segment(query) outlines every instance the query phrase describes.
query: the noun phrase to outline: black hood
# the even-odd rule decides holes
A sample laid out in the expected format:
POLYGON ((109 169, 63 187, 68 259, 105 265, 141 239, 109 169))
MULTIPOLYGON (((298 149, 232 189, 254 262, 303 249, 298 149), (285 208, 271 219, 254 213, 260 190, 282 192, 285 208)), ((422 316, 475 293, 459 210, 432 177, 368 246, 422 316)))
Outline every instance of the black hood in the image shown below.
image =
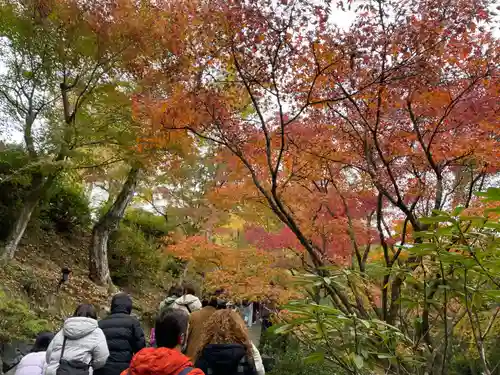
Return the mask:
POLYGON ((130 314, 132 310, 132 300, 128 294, 123 293, 119 293, 114 296, 111 303, 111 312, 112 314, 119 313, 123 313, 130 314))
POLYGON ((46 351, 50 343, 54 337, 54 333, 50 332, 43 332, 38 335, 36 339, 35 343, 31 351, 34 352, 46 351))
POLYGON ((244 346, 239 344, 208 344, 203 350, 202 354, 203 360, 205 360, 210 368, 214 370, 214 373, 223 373, 227 372, 231 369, 237 368, 242 358, 247 354, 244 346))

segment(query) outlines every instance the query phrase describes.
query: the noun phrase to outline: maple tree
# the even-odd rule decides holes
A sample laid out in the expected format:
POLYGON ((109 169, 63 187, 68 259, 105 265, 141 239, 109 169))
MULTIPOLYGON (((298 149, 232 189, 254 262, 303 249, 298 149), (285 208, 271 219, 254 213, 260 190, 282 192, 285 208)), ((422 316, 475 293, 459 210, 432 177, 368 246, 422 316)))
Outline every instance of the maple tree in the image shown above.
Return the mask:
MULTIPOLYGON (((175 6, 167 2, 153 4, 125 1, 95 1, 83 3, 71 1, 6 1, 1 3, 3 45, 4 61, 8 69, 1 87, 1 103, 6 112, 19 120, 33 167, 31 191, 27 196, 2 253, 5 259, 12 258, 31 216, 40 199, 50 187, 56 175, 64 168, 85 168, 85 175, 95 175, 115 163, 125 162, 131 165, 128 182, 121 187, 121 192, 110 209, 95 226, 90 255, 89 269, 91 278, 100 283, 110 283, 106 247, 110 231, 115 228, 131 198, 140 172, 156 160, 150 153, 138 150, 149 133, 145 131, 140 120, 132 116, 132 97, 146 88, 161 73, 164 93, 169 80, 176 81, 185 62, 181 56, 181 33, 188 16, 180 2, 175 6), (39 137, 35 130, 36 126, 44 129, 43 137, 39 137)), ((177 131, 163 148, 171 151, 185 140, 177 131)))
MULTIPOLYGON (((409 272, 415 272, 421 258, 407 255, 404 248, 421 242, 411 233, 426 231, 430 225, 420 218, 457 204, 469 207, 474 198, 473 193, 489 186, 498 170, 499 144, 496 128, 499 120, 498 40, 491 35, 490 1, 376 1, 359 4, 355 21, 348 31, 337 29, 328 19, 335 11, 329 3, 313 4, 305 1, 214 2, 207 5, 206 21, 215 31, 209 35, 214 45, 202 83, 184 87, 169 98, 161 98, 155 126, 160 129, 186 129, 220 147, 220 158, 227 166, 223 185, 217 191, 238 201, 250 199, 265 204, 294 235, 308 255, 309 267, 318 275, 326 277, 331 273, 324 266, 347 268, 360 273, 360 279, 348 275, 344 281, 323 284, 334 306, 344 313, 366 318, 374 316, 390 324, 400 324, 402 293, 409 272), (382 255, 382 273, 373 279, 367 273, 375 251, 382 255)), ((434 348, 429 321, 433 307, 425 298, 419 313, 423 325, 417 334, 430 348, 434 348)), ((436 295, 440 282, 429 282, 428 297, 436 295)))
MULTIPOLYGON (((232 188, 256 187, 252 193, 264 201, 297 237, 318 266, 330 257, 346 262, 353 247, 358 249, 374 241, 385 242, 387 219, 402 218, 416 230, 424 229, 417 216, 442 207, 460 194, 455 190, 457 170, 465 171, 467 183, 460 182, 472 191, 498 168, 498 143, 492 132, 498 118, 498 80, 493 62, 498 60, 498 42, 478 24, 487 20, 486 3, 476 2, 470 4, 409 1, 400 6, 389 2, 362 5, 358 18, 348 33, 327 25, 328 9, 300 2, 235 4, 211 8, 210 12, 224 18, 223 36, 217 36, 221 51, 212 58, 227 70, 209 75, 207 84, 185 97, 186 106, 170 107, 167 100, 158 122, 165 128, 187 128, 221 146, 232 188), (375 216, 374 226, 367 225, 366 217, 375 216), (312 14, 314 20, 297 15, 301 13, 312 14), (249 27, 242 29, 235 26, 239 23, 249 27), (442 13, 454 15, 446 20, 442 13)), ((398 257, 387 261, 394 265, 398 257)), ((472 196, 467 193, 466 206, 472 196)))
MULTIPOLYGON (((491 302, 469 304, 470 269, 478 273, 472 280, 496 291, 499 285, 486 261, 496 262, 494 224, 484 218, 469 220, 451 208, 461 205, 470 216, 484 209, 474 194, 497 182, 500 156, 498 124, 500 109, 499 41, 491 33, 490 0, 378 0, 357 2, 356 17, 348 31, 336 27, 332 19, 340 12, 330 1, 284 0, 154 2, 49 0, 21 2, 6 0, 0 2, 2 49, 8 72, 2 75, 0 102, 5 112, 22 124, 24 140, 33 167, 32 186, 2 256, 11 259, 35 206, 58 172, 69 165, 90 171, 85 178, 106 180, 117 162, 129 170, 125 184, 117 183, 111 207, 95 226, 90 268, 92 278, 101 283, 110 282, 106 250, 107 236, 117 225, 136 190, 142 190, 142 199, 152 202, 155 194, 166 196, 201 236, 170 238, 165 250, 187 260, 196 271, 204 274, 209 290, 224 286, 231 296, 256 298, 265 294, 281 302, 294 296, 287 285, 291 270, 301 269, 313 281, 314 300, 328 299, 336 318, 371 329, 381 322, 392 327, 390 341, 403 334, 405 355, 397 370, 406 369, 415 347, 427 352, 433 372, 445 373, 449 348, 439 346, 441 336, 448 337, 448 321, 457 322, 470 311, 468 324, 485 373, 492 373, 481 342, 491 302), (206 166, 197 169, 198 155, 213 152, 206 166), (39 125, 47 132, 42 142, 34 130, 39 125), (470 228, 493 239, 478 241, 470 228), (447 254, 459 257, 460 274, 447 254), (482 244, 473 253, 470 238, 482 244), (473 222, 486 220, 489 226, 474 227, 473 222), (458 280, 464 295, 452 283, 458 280)), ((357 346, 351 359, 331 359, 354 374, 362 356, 357 346)), ((381 342, 367 336, 374 348, 381 342)), ((169 213, 158 210, 167 220, 169 213)))
MULTIPOLYGON (((115 193, 108 191, 108 199, 110 203, 93 227, 90 250, 90 276, 93 280, 102 284, 112 284, 107 259, 107 246, 110 235, 118 226, 134 196, 148 180, 155 180, 157 185, 161 182, 158 176, 168 170, 173 171, 168 174, 173 178, 178 167, 183 159, 188 159, 192 148, 192 139, 180 133, 175 133, 166 143, 145 147, 141 142, 141 137, 132 138, 127 142, 121 142, 119 149, 116 153, 124 154, 124 159, 127 170, 125 178, 120 179, 115 193)), ((141 123, 139 118, 133 119, 129 118, 122 120, 122 126, 128 125, 127 131, 133 135, 141 135, 145 133, 140 127, 141 123)), ((100 176, 96 174, 95 167, 91 175, 92 181, 114 179, 108 174, 112 168, 106 167, 101 170, 100 176)))
POLYGON ((224 231, 213 236, 211 240, 202 235, 191 236, 178 240, 175 244, 166 246, 165 251, 169 254, 187 261, 188 271, 203 278, 203 289, 207 294, 222 289, 226 298, 239 301, 243 299, 258 301, 270 301, 278 303, 282 303, 301 296, 300 291, 294 287, 292 275, 283 263, 284 253, 270 252, 249 246, 238 246, 234 241, 231 234, 224 231))

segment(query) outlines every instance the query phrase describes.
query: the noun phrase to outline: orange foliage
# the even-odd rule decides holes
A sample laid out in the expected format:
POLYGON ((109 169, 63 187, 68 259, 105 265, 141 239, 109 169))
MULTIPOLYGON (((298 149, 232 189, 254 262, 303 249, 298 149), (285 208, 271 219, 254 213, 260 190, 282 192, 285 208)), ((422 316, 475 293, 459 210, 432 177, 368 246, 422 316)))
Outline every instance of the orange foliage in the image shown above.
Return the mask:
POLYGON ((222 288, 230 298, 240 299, 267 300, 283 303, 300 295, 292 287, 290 274, 284 269, 277 266, 280 259, 279 254, 268 252, 250 247, 241 249, 212 243, 202 236, 192 236, 180 241, 176 245, 169 246, 165 249, 167 253, 188 261, 188 267, 197 273, 203 275, 204 289, 209 292, 222 288))
POLYGON ((196 13, 210 33, 195 36, 199 43, 210 47, 201 50, 197 65, 200 74, 168 96, 159 97, 164 106, 154 114, 154 126, 161 131, 188 130, 220 147, 219 158, 225 166, 219 177, 223 181, 212 194, 225 208, 252 201, 266 205, 296 237, 316 267, 331 263, 363 269, 369 253, 377 244, 390 249, 383 259, 389 269, 403 252, 394 251, 394 244, 412 241, 411 232, 425 229, 419 218, 453 203, 470 204, 470 192, 479 189, 500 169, 500 145, 496 134, 500 113, 499 43, 485 28, 475 26, 490 21, 486 0, 457 0, 382 2, 380 11, 372 2, 360 5, 355 22, 347 33, 328 24, 329 7, 304 1, 272 3, 263 0, 251 2, 212 1, 196 13), (400 220, 408 230, 392 228, 400 220), (458 178, 458 171, 464 171, 465 178, 458 178))

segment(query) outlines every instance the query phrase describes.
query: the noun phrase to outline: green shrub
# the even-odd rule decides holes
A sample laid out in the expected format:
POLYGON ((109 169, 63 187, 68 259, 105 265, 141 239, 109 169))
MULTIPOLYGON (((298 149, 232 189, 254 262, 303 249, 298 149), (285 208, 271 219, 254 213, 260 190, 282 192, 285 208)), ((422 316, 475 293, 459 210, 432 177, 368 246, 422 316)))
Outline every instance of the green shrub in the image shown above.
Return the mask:
MULTIPOLYGON (((63 173, 56 179, 31 216, 31 226, 47 229, 55 229, 60 232, 70 232, 79 227, 84 228, 88 226, 90 222, 89 202, 85 195, 80 176, 76 174, 63 173)), ((0 240, 4 240, 9 233, 26 196, 29 192, 31 187, 32 173, 39 169, 39 165, 29 165, 29 159, 25 151, 19 146, 0 146, 0 221, 4 225, 0 226, 0 240)))
POLYGON ((450 211, 433 210, 432 215, 417 219, 427 227, 413 234, 414 240, 399 249, 407 252, 408 263, 390 271, 374 262, 367 263, 366 273, 353 268, 340 270, 335 267, 328 268, 329 274, 325 277, 323 273, 303 274, 299 281, 305 289, 321 288, 330 299, 328 304, 325 299, 319 304, 304 300, 293 301, 284 306, 281 325, 273 331, 277 334, 292 334, 308 349, 318 352, 311 356, 323 365, 337 365, 343 369, 338 374, 438 374, 462 375, 485 374, 499 375, 500 354, 498 350, 500 291, 498 276, 500 272, 500 188, 489 188, 486 192, 475 194, 483 198, 482 206, 467 209, 459 206, 450 211), (385 277, 396 275, 404 280, 398 297, 400 302, 395 323, 381 316, 376 303, 362 310, 354 310, 357 304, 365 303, 374 292, 363 294, 359 290, 366 286, 367 279, 379 286, 382 293, 385 277), (337 300, 336 289, 345 291, 346 304, 337 300), (346 285, 351 289, 352 293, 346 292, 346 285))
POLYGON ((122 222, 117 230, 111 235, 109 245, 109 264, 113 281, 116 285, 123 286, 138 285, 144 282, 153 282, 157 277, 160 267, 160 258, 156 243, 150 239, 135 225, 127 224, 122 222))
POLYGON ((39 218, 47 226, 51 226, 59 232, 71 232, 78 228, 87 228, 90 223, 90 213, 89 202, 86 196, 82 185, 71 179, 66 174, 57 179, 49 191, 46 198, 41 204, 39 218))
POLYGON ((164 254, 161 249, 164 244, 163 239, 176 225, 167 222, 164 217, 136 208, 127 210, 124 218, 120 224, 118 230, 111 235, 109 243, 109 262, 112 278, 115 284, 121 286, 140 286, 148 284, 162 287, 171 283, 172 278, 179 275, 183 266, 174 258, 164 254))
POLYGON ((313 361, 309 362, 308 359, 311 353, 303 347, 291 336, 280 336, 274 335, 267 331, 262 337, 261 346, 261 351, 263 356, 271 357, 273 361, 273 365, 269 375, 307 375, 314 374, 321 375, 342 374, 341 370, 337 367, 327 362, 319 364, 313 361))
POLYGON ((8 297, 4 292, 0 290, 0 342, 7 342, 15 340, 26 341, 31 341, 40 331, 51 331, 53 328, 49 322, 38 317, 37 313, 30 309, 29 305, 25 302, 21 300, 8 297))
POLYGON ((175 225, 167 222, 163 216, 153 214, 149 212, 142 209, 129 209, 126 213, 124 218, 124 222, 128 225, 134 225, 140 230, 148 237, 157 239, 165 236, 173 229, 175 225))
POLYGON ((0 221, 2 224, 0 227, 0 240, 4 240, 10 231, 15 220, 17 214, 22 206, 22 200, 29 188, 31 181, 31 177, 28 171, 21 172, 28 164, 28 158, 25 152, 20 147, 14 146, 3 147, 0 151, 0 221))
POLYGON ((167 254, 162 259, 161 270, 166 273, 170 274, 175 279, 179 279, 184 271, 186 267, 187 261, 181 259, 167 254))

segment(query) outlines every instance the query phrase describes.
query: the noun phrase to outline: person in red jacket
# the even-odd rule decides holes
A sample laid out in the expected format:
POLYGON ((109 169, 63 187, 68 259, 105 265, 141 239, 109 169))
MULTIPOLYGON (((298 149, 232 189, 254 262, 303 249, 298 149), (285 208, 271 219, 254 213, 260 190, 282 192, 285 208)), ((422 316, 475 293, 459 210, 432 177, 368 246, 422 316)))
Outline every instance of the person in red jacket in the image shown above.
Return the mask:
POLYGON ((178 309, 166 308, 160 312, 155 324, 156 348, 145 348, 141 350, 133 357, 129 368, 123 371, 120 375, 147 375, 151 374, 160 375, 204 375, 202 370, 194 368, 192 363, 187 356, 180 352, 186 338, 186 334, 188 327, 189 316, 185 311, 178 309))

